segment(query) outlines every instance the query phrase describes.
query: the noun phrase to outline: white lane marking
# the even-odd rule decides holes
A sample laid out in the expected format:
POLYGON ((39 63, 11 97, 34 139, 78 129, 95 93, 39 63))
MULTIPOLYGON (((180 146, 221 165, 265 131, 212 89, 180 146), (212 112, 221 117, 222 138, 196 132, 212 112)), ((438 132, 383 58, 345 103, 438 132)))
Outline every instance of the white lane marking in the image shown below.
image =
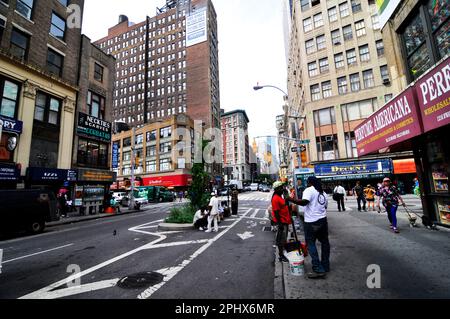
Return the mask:
POLYGON ((255 209, 255 212, 249 217, 253 218, 256 217, 257 213, 261 210, 259 209, 255 209))
MULTIPOLYGON (((147 234, 151 234, 160 237, 153 241, 135 249, 108 260, 102 263, 85 270, 79 273, 74 274, 68 277, 36 291, 21 297, 18 299, 41 299, 45 297, 50 291, 62 285, 66 284, 84 276, 97 270, 105 267, 113 263, 130 256, 140 251, 147 249, 152 246, 166 239, 167 236, 156 233, 151 233, 147 232, 147 234)), ((156 222, 156 221, 148 223, 133 227, 128 230, 132 231, 137 231, 133 229, 147 226, 152 223, 156 222)))
POLYGON ((3 264, 4 264, 15 261, 30 257, 42 254, 53 251, 64 248, 69 247, 75 244, 72 244, 74 243, 70 244, 54 248, 39 252, 35 253, 20 257, 8 260, 3 262, 3 264))
MULTIPOLYGON (((227 229, 216 236, 207 243, 194 252, 194 254, 177 266, 175 267, 168 268, 164 278, 163 282, 160 283, 154 286, 150 287, 137 296, 138 299, 149 299, 152 295, 169 281, 177 274, 188 265, 196 258, 205 251, 214 243, 222 237, 242 220, 242 217, 237 220, 227 229)), ((244 214, 246 215, 253 209, 250 209, 244 214)))
POLYGON ((266 218, 263 218, 251 217, 244 216, 243 218, 247 219, 262 220, 266 221, 270 219, 266 218))
POLYGON ((237 236, 241 238, 243 240, 244 240, 254 237, 253 233, 251 232, 246 232, 242 234, 237 234, 237 236))
POLYGON ((150 247, 146 248, 146 250, 162 248, 178 246, 185 245, 194 244, 198 244, 205 243, 209 242, 209 239, 204 239, 202 240, 184 241, 180 242, 176 242, 160 244, 154 245, 150 247))
POLYGON ((0 275, 2 272, 2 265, 3 253, 3 249, 0 249, 0 275))
POLYGON ((84 293, 114 287, 120 279, 116 278, 114 279, 101 281, 87 284, 78 286, 71 287, 49 292, 36 298, 37 299, 55 299, 84 293))

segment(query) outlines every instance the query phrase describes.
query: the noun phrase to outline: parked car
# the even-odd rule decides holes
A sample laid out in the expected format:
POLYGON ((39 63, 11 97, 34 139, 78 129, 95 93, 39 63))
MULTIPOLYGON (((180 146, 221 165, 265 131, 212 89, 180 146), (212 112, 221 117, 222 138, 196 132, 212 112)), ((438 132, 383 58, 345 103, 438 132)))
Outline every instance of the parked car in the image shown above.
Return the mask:
POLYGON ((250 185, 251 192, 252 191, 258 191, 258 187, 259 185, 258 183, 254 183, 250 185))
POLYGON ((245 186, 244 188, 244 192, 248 192, 252 191, 252 190, 251 186, 245 186))
POLYGON ((263 185, 260 187, 260 191, 265 192, 270 192, 271 190, 271 188, 267 187, 269 186, 263 185))
POLYGON ((44 231, 46 222, 56 221, 60 219, 57 209, 57 200, 55 195, 52 191, 46 190, 0 190, 0 232, 5 232, 11 230, 26 230, 30 233, 35 234, 40 233, 44 231))
POLYGON ((113 192, 113 195, 112 195, 118 204, 119 203, 121 206, 122 204, 123 197, 127 195, 127 193, 125 192, 113 192))
POLYGON ((219 195, 222 196, 226 196, 231 195, 230 188, 226 187, 227 188, 224 188, 220 190, 219 191, 219 195))
MULTIPOLYGON (((135 191, 134 194, 135 209, 140 209, 143 205, 147 205, 149 202, 147 198, 145 197, 141 197, 137 191, 135 191)), ((129 207, 130 203, 130 193, 126 194, 128 195, 123 196, 122 201, 122 206, 129 207)))

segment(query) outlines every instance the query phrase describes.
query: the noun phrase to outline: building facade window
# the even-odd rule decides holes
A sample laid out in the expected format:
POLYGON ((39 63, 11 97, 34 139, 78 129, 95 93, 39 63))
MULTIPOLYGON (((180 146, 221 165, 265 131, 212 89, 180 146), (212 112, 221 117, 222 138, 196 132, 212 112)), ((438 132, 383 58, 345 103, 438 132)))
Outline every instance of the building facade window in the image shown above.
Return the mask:
POLYGON ((337 11, 336 7, 333 7, 328 9, 328 14, 329 22, 332 22, 337 21, 338 17, 337 16, 337 11))
POLYGON ((325 73, 329 71, 329 67, 328 58, 322 58, 324 59, 320 59, 319 62, 320 73, 325 73))
POLYGON ((154 160, 152 161, 147 161, 146 164, 146 172, 149 173, 157 172, 157 168, 156 161, 154 160))
POLYGON ((381 79, 382 77, 383 82, 385 82, 390 81, 390 77, 388 67, 387 65, 384 65, 380 67, 381 79))
POLYGON ((331 32, 332 41, 333 45, 337 45, 341 44, 341 34, 340 29, 336 29, 331 32))
POLYGON ((331 81, 324 81, 326 82, 322 82, 322 90, 323 98, 327 98, 332 96, 332 88, 331 81))
POLYGON ((351 90, 352 92, 356 92, 360 90, 360 82, 359 73, 353 73, 355 74, 350 74, 350 84, 351 90))
POLYGON ((316 50, 315 46, 314 39, 311 39, 305 42, 306 52, 308 54, 314 53, 316 50))
POLYGON ((326 44, 325 35, 321 35, 316 38, 317 46, 317 50, 322 50, 326 48, 326 44))
POLYGON ((309 9, 310 7, 310 0, 300 0, 301 10, 303 12, 309 9))
POLYGON ((51 49, 48 49, 47 56, 47 68, 49 72, 58 76, 62 76, 63 65, 64 57, 60 54, 51 49))
POLYGON ((345 66, 343 53, 339 53, 334 55, 335 65, 336 69, 343 68, 345 66))
POLYGON ((308 63, 308 73, 310 77, 318 75, 317 63, 314 61, 315 62, 308 63))
POLYGON ((343 27, 343 35, 344 41, 351 40, 353 37, 352 31, 352 27, 351 25, 347 25, 343 27))
POLYGON ((314 111, 314 119, 315 127, 317 128, 323 126, 334 124, 336 124, 336 120, 335 111, 334 107, 328 107, 330 108, 325 108, 320 110, 314 111))
POLYGON ((362 8, 361 7, 361 0, 351 0, 352 12, 355 13, 360 12, 362 8))
POLYGON ((66 25, 66 21, 55 13, 53 11, 51 21, 50 34, 63 41, 65 40, 66 25))
POLYGON ((319 13, 313 16, 314 24, 314 28, 317 28, 323 26, 323 20, 322 13, 319 13))
POLYGON ((39 91, 36 96, 35 112, 34 119, 37 121, 59 126, 60 120, 61 101, 39 91))
POLYGON ((147 142, 156 141, 157 137, 157 131, 155 130, 151 131, 146 133, 146 140, 147 142))
POLYGON ((160 138, 168 138, 172 136, 172 127, 164 127, 166 128, 161 128, 160 131, 160 138))
POLYGON ((78 145, 78 162, 77 160, 78 165, 91 167, 96 168, 104 168, 108 167, 108 144, 105 144, 80 138, 78 145))
POLYGON ((355 23, 356 35, 358 37, 360 37, 366 35, 366 31, 365 24, 364 20, 360 20, 355 23))
POLYGON ((303 20, 303 28, 305 33, 310 31, 313 30, 313 26, 311 17, 308 18, 303 20))
POLYGON ((160 171, 168 171, 172 169, 172 166, 171 159, 167 158, 163 159, 160 159, 160 171))
POLYGON ((379 57, 384 56, 384 45, 383 40, 377 40, 376 42, 377 56, 379 57))
POLYGON ((364 46, 360 46, 359 49, 360 61, 362 62, 366 62, 370 61, 370 57, 369 46, 367 45, 362 45, 364 46))
POLYGON ((10 46, 10 53, 16 57, 20 59, 27 59, 28 52, 29 48, 29 44, 30 36, 27 34, 17 29, 13 28, 11 35, 10 46))
POLYGON ((11 81, 6 79, 7 78, 0 77, 0 91, 1 95, 0 114, 1 115, 6 117, 15 118, 17 114, 19 97, 19 85, 11 81))
POLYGON ((379 30, 380 28, 379 19, 379 15, 377 14, 375 14, 371 16, 372 26, 373 29, 375 30, 379 30))
POLYGON ((319 161, 339 159, 338 144, 337 134, 335 134, 331 135, 321 136, 316 138, 318 157, 319 161))
POLYGON ((32 15, 34 0, 17 0, 16 5, 16 10, 22 15, 29 19, 31 19, 32 15))
POLYGON ((94 66, 94 79, 100 82, 103 82, 103 78, 104 68, 97 63, 95 63, 94 66))
MULTIPOLYGON (((346 104, 341 105, 342 116, 344 122, 356 121, 358 120, 365 119, 372 115, 377 108, 377 101, 376 97, 371 99, 368 99, 346 104)), ((345 128, 345 123, 344 126, 345 128)))
POLYGON ((374 75, 372 69, 364 71, 363 72, 363 78, 364 88, 370 88, 374 87, 375 83, 374 82, 374 75))
POLYGON ((348 2, 344 2, 344 3, 339 4, 340 17, 343 18, 349 16, 349 9, 348 2))
POLYGON ((337 78, 338 90, 339 95, 342 95, 347 93, 348 92, 347 79, 345 76, 343 77, 341 77, 337 78))
POLYGON ((172 143, 170 142, 166 142, 164 143, 160 143, 160 148, 159 152, 162 153, 168 153, 172 151, 172 143))
POLYGON ((320 99, 321 98, 320 93, 320 88, 319 84, 315 84, 310 87, 311 93, 311 97, 312 101, 316 101, 320 99))
POLYGON ((87 96, 87 108, 88 114, 92 116, 97 118, 104 119, 105 117, 105 98, 91 91, 88 91, 87 96))
POLYGON ((150 145, 152 146, 147 146, 146 149, 146 156, 149 157, 156 156, 157 152, 156 147, 156 145, 150 145))
POLYGON ((354 65, 358 64, 357 63, 356 53, 355 49, 351 49, 351 50, 346 51, 347 63, 349 66, 354 65))

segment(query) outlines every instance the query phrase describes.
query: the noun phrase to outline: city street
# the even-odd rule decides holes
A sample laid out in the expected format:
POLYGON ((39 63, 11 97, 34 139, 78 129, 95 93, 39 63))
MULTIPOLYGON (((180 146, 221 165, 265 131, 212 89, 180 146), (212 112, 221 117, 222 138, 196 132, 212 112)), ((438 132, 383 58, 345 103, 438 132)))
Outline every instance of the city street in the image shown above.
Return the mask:
MULTIPOLYGON (((0 242, 0 248, 4 249, 3 272, 0 276, 0 298, 96 298, 100 299, 123 298, 143 298, 166 299, 182 298, 205 299, 238 299, 242 298, 259 299, 270 299, 286 294, 286 298, 359 298, 450 297, 450 282, 444 271, 450 264, 448 230, 432 231, 423 228, 409 228, 405 213, 399 211, 400 235, 395 235, 389 230, 386 215, 375 212, 358 212, 355 200, 351 198, 347 201, 348 211, 342 213, 336 212, 335 203, 331 201, 329 210, 330 236, 332 247, 332 271, 326 280, 315 281, 288 275, 289 270, 285 263, 285 292, 279 291, 282 278, 275 276, 273 239, 275 235, 262 229, 270 225, 266 217, 271 193, 252 192, 240 195, 239 217, 231 217, 221 223, 219 233, 206 233, 192 230, 179 232, 158 231, 157 226, 166 216, 171 203, 157 205, 139 213, 48 228, 46 233, 32 237, 18 238, 0 242), (366 285, 367 267, 371 264, 380 264, 382 277, 382 289, 368 289, 366 285), (155 272, 139 285, 139 280, 118 286, 119 279, 146 272, 155 272), (75 276, 71 274, 78 266, 81 273, 75 276)), ((407 203, 415 210, 420 209, 420 202, 414 196, 406 196, 407 203)), ((308 257, 306 267, 311 264, 308 257)))

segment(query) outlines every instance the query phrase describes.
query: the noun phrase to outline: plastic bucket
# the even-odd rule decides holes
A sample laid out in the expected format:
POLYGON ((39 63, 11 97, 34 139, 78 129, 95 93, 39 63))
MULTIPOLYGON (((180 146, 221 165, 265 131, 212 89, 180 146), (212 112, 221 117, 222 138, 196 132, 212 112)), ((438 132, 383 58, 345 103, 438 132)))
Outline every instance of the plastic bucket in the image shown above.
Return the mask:
POLYGON ((304 274, 304 257, 298 251, 295 251, 288 253, 286 257, 288 258, 289 262, 289 266, 290 274, 294 276, 303 276, 304 274))

